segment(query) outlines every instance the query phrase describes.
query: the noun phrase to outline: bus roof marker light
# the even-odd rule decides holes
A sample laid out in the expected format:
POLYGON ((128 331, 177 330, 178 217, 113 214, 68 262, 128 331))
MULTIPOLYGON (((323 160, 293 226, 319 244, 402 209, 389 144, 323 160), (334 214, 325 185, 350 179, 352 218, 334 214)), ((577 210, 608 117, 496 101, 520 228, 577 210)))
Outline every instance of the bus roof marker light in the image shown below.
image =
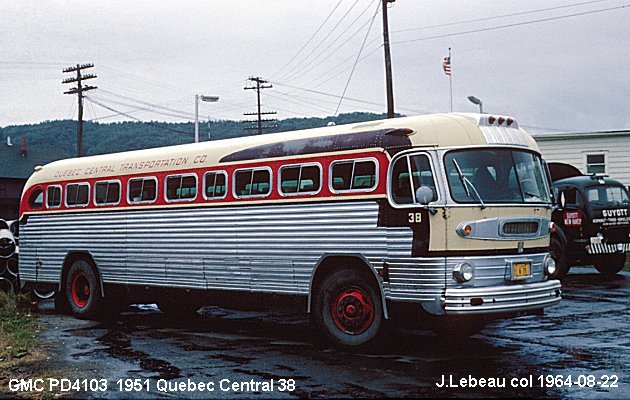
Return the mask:
POLYGON ((498 124, 501 125, 507 120, 503 117, 499 117, 498 120, 498 124))
POLYGON ((507 126, 510 126, 515 122, 513 118, 508 118, 507 121, 507 126))
POLYGON ((488 119, 489 124, 492 125, 493 125, 496 120, 497 119, 493 116, 489 116, 488 119))

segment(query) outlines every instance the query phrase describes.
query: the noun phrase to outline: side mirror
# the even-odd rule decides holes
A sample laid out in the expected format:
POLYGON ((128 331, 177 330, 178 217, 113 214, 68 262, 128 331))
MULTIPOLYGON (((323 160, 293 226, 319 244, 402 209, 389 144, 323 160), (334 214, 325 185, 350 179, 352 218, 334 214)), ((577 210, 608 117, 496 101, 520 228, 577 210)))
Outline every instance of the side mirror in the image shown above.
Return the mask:
POLYGON ((433 190, 426 186, 421 186, 416 190, 415 194, 416 200, 419 204, 424 205, 428 205, 429 202, 433 200, 433 190))

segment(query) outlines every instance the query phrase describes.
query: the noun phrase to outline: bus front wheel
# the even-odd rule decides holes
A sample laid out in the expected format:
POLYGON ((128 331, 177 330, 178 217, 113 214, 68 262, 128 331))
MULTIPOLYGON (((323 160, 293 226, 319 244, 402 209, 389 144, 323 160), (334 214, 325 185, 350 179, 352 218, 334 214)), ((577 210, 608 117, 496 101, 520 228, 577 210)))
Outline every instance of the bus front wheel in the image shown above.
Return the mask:
POLYGON ((97 317, 101 314, 103 307, 103 299, 99 282, 95 271, 91 264, 84 260, 75 260, 69 268, 65 283, 65 291, 66 299, 74 316, 84 319, 92 319, 97 317))
POLYGON ((336 346, 347 349, 354 349, 365 346, 374 341, 382 331, 383 319, 383 310, 379 292, 371 277, 366 272, 350 269, 343 269, 326 276, 314 295, 313 316, 319 331, 336 346))

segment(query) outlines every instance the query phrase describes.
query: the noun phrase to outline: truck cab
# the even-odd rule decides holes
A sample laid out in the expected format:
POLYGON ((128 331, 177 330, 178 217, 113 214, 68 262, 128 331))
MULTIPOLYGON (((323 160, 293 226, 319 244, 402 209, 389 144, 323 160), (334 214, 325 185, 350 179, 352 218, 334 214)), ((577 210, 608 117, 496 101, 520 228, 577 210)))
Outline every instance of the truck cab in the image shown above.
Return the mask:
POLYGON ((623 269, 626 259, 626 252, 630 251, 630 194, 621 182, 601 175, 578 175, 559 177, 554 175, 553 164, 549 164, 552 171, 553 189, 559 205, 552 214, 552 220, 556 226, 556 231, 552 236, 552 251, 556 258, 558 278, 562 278, 572 265, 593 265, 601 274, 612 275, 623 269))

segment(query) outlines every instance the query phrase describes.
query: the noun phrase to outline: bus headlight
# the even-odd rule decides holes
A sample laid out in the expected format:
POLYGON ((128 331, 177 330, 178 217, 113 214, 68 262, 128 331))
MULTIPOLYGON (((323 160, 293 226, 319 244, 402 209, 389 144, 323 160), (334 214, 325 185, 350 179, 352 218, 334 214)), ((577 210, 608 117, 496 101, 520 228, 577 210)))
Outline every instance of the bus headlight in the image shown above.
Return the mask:
POLYGON ((467 262, 463 262, 456 265, 453 271, 453 278, 459 283, 464 283, 469 281, 473 278, 474 272, 474 266, 467 262))
POLYGON ((552 257, 548 256, 545 261, 544 263, 545 271, 546 275, 550 276, 554 274, 557 268, 555 260, 552 257))

